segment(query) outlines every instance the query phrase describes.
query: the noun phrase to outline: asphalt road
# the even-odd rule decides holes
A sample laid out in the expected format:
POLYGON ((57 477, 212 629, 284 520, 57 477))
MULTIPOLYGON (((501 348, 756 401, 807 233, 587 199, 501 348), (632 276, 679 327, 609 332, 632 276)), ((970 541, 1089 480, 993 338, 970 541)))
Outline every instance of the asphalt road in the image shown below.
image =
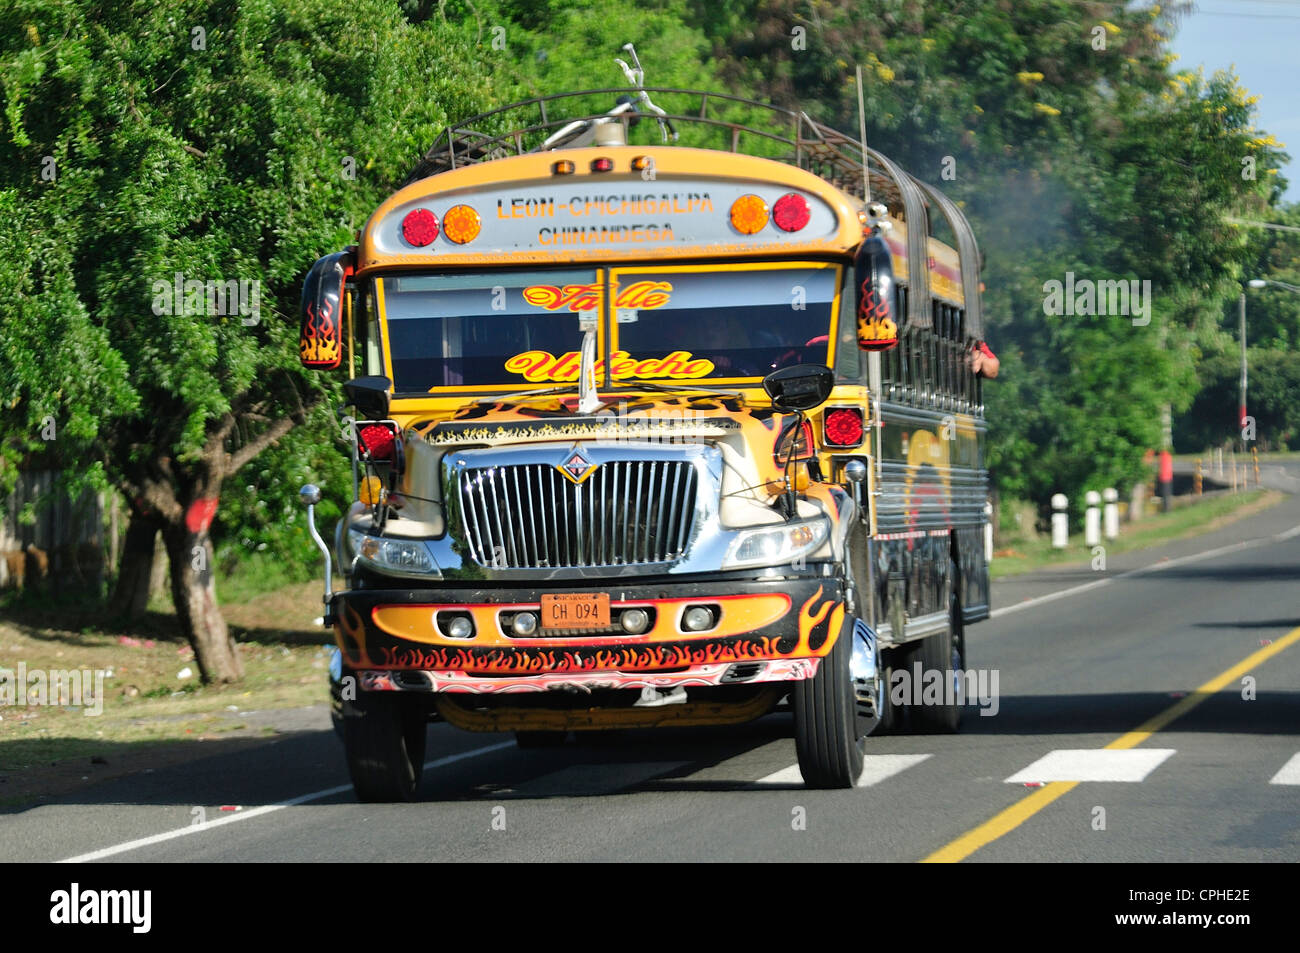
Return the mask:
MULTIPOLYGON (((1300 859, 1300 643, 1300 515, 1300 495, 1277 506, 1197 539, 1112 558, 1105 571, 1056 570, 994 584, 995 618, 969 629, 970 666, 998 676, 997 713, 970 706, 960 735, 872 737, 862 785, 846 792, 809 791, 799 783, 789 714, 778 713, 741 728, 627 733, 543 751, 518 751, 509 736, 464 733, 444 725, 431 726, 425 780, 416 805, 357 805, 323 707, 297 713, 299 727, 260 747, 98 784, 53 803, 0 815, 0 860, 218 861, 789 860, 914 861, 932 857, 974 861, 1295 861, 1300 859)), ((1300 486, 1300 463, 1266 465, 1265 482, 1294 493, 1300 486)))

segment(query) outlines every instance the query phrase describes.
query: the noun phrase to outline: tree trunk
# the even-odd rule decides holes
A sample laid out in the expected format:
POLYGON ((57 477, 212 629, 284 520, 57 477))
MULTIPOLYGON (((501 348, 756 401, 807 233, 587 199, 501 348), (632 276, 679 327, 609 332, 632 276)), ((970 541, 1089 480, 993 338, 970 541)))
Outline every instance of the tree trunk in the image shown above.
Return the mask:
POLYGON ((140 618, 146 611, 151 592, 151 579, 156 547, 156 538, 160 525, 156 517, 144 515, 133 509, 123 545, 117 581, 109 605, 109 617, 120 617, 132 620, 140 618))
POLYGON ((182 628, 193 649, 203 683, 230 683, 242 679, 244 670, 237 646, 229 632, 216 600, 212 547, 206 523, 197 532, 184 522, 164 527, 163 535, 169 559, 172 596, 182 628))

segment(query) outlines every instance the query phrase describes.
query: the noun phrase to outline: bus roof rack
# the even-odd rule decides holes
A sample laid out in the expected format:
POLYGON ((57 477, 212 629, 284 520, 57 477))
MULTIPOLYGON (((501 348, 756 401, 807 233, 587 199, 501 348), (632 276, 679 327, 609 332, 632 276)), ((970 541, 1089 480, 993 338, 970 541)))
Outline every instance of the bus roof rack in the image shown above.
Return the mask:
MULTIPOLYGON (((755 155, 791 164, 812 174, 863 201, 862 147, 859 140, 809 117, 805 112, 724 93, 668 87, 642 87, 667 105, 663 117, 678 128, 711 131, 719 136, 724 151, 755 155)), ((626 112, 612 118, 607 111, 585 111, 581 97, 598 98, 606 104, 628 94, 627 88, 605 87, 539 96, 498 107, 446 127, 413 169, 405 184, 455 169, 500 158, 542 151, 545 139, 559 128, 577 121, 606 119, 623 123, 626 141, 630 141, 630 125, 657 117, 645 112, 626 112)), ((917 326, 930 326, 932 320, 928 268, 929 208, 937 207, 953 231, 962 263, 967 328, 979 339, 983 334, 979 286, 980 259, 973 231, 959 207, 936 188, 918 180, 878 151, 866 148, 872 202, 883 202, 893 215, 907 222, 909 269, 908 321, 917 326)))
MULTIPOLYGON (((645 92, 666 96, 679 110, 666 110, 665 118, 680 126, 704 127, 718 133, 725 151, 747 152, 744 146, 754 141, 768 146, 751 152, 810 171, 846 192, 862 198, 861 150, 857 140, 810 118, 806 113, 724 93, 666 87, 645 87, 645 92), (756 112, 759 123, 728 118, 720 113, 726 110, 756 112)), ((512 103, 467 119, 445 128, 409 175, 409 182, 464 166, 503 157, 541 151, 541 144, 548 134, 573 121, 608 118, 605 112, 564 109, 583 97, 615 97, 629 93, 626 88, 609 87, 558 93, 512 103)), ((872 195, 893 206, 902 196, 883 168, 871 167, 872 195)), ((635 112, 617 117, 625 126, 656 117, 635 112)))

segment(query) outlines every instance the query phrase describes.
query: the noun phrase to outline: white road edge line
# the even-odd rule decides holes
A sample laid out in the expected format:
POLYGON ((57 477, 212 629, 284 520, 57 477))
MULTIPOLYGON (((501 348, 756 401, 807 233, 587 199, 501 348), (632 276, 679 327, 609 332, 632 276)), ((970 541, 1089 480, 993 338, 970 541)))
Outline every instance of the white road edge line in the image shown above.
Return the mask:
POLYGON ((1248 540, 1130 570, 1119 574, 1029 599, 1012 605, 992 610, 988 618, 993 618, 1108 585, 1125 578, 1162 570, 1262 545, 1284 541, 1300 533, 1300 525, 1286 531, 1270 536, 1248 540))
MULTIPOLYGON (((260 806, 219 819, 134 840, 62 860, 58 863, 82 863, 96 860, 185 836, 208 831, 225 825, 247 820, 283 809, 334 795, 352 789, 350 784, 321 790, 272 804, 260 806)), ((484 747, 426 762, 423 767, 431 769, 513 746, 513 740, 484 747)))

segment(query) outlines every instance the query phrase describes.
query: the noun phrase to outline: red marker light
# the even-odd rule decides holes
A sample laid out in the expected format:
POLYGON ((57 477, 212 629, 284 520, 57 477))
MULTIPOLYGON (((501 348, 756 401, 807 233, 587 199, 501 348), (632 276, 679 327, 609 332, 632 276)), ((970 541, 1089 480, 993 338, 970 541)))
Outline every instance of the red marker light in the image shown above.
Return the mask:
POLYGON ((776 225, 781 229, 788 232, 794 232, 800 230, 806 226, 810 220, 811 211, 808 204, 804 197, 796 193, 788 193, 774 203, 772 218, 776 225))
POLYGON ((823 421, 825 443, 836 448, 856 447, 862 443, 864 432, 863 419, 860 411, 850 408, 838 408, 827 412, 823 421))
POLYGON ((590 167, 592 172, 608 172, 613 170, 614 166, 613 159, 602 157, 592 160, 590 167))
POLYGON ((402 222, 402 230, 403 236, 409 244, 418 247, 423 247, 429 245, 437 238, 439 231, 438 219, 429 209, 417 208, 406 215, 402 222))
POLYGON ((391 460, 393 456, 395 439, 393 432, 388 426, 373 424, 361 428, 359 436, 362 444, 368 452, 372 460, 391 460))

